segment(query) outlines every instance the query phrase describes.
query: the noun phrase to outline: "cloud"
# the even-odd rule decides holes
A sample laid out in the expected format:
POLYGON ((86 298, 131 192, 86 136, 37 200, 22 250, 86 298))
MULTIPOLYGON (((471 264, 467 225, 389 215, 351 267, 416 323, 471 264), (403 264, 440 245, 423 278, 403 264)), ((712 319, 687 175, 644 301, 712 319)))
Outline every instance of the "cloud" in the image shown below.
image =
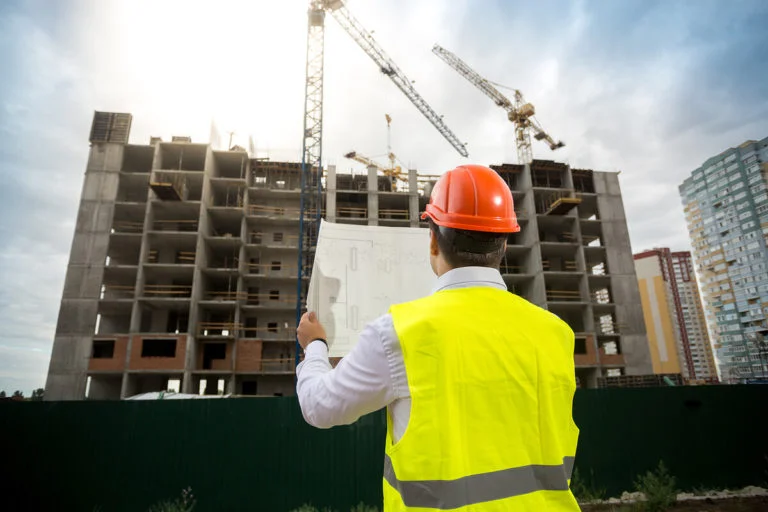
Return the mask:
MULTIPOLYGON (((680 250, 689 246, 676 186, 707 158, 741 142, 768 135, 768 65, 767 4, 756 0, 725 5, 721 2, 565 1, 530 2, 406 0, 383 2, 349 0, 349 8, 411 80, 418 91, 468 147, 472 163, 515 162, 513 128, 502 110, 430 52, 434 42, 454 52, 487 79, 520 89, 536 107, 538 119, 550 134, 568 145, 555 153, 534 141, 534 156, 597 170, 619 171, 633 247, 636 251, 661 244, 680 250)), ((191 135, 194 140, 207 140, 211 118, 215 115, 222 131, 235 130, 240 138, 252 134, 260 151, 276 159, 300 159, 303 112, 306 2, 255 1, 79 2, 46 3, 0 2, 0 62, 5 72, 0 88, 0 176, 3 180, 0 232, 5 243, 0 252, 0 320, 6 327, 0 343, 0 388, 43 386, 88 150, 87 136, 94 109, 134 113, 132 141, 142 143, 152 135, 191 135)), ((353 149, 380 159, 386 152, 385 112, 392 116, 392 148, 401 161, 426 173, 439 173, 464 161, 329 15, 326 26, 324 129, 324 161, 343 169, 360 168, 342 155, 353 149)))

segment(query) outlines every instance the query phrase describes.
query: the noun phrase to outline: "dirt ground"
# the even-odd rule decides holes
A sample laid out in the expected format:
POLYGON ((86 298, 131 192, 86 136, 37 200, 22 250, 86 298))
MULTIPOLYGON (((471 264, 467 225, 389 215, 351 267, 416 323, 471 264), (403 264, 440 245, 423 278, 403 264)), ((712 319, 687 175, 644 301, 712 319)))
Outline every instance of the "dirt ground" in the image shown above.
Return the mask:
MULTIPOLYGON (((715 500, 711 499, 697 500, 690 500, 677 503, 669 510, 673 512, 768 512, 768 497, 762 496, 760 497, 752 497, 721 499, 715 500)), ((632 505, 584 505, 581 509, 585 512, 631 512, 637 509, 632 505)))

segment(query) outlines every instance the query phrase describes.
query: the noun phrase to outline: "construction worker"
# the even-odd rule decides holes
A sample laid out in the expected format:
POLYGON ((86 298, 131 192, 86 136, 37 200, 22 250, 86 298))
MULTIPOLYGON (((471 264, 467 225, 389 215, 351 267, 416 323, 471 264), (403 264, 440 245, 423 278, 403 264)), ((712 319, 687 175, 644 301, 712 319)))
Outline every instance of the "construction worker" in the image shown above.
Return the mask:
POLYGON ((327 334, 312 311, 302 316, 297 335, 306 357, 297 369, 297 392, 304 419, 320 429, 352 423, 363 415, 387 407, 387 428, 383 490, 385 511, 424 510, 497 511, 579 511, 569 486, 579 431, 572 419, 572 401, 575 390, 574 334, 567 324, 551 313, 508 292, 499 270, 509 234, 520 231, 510 190, 501 177, 489 167, 465 164, 442 175, 435 185, 423 216, 430 223, 430 265, 439 278, 431 296, 392 306, 389 312, 365 326, 354 349, 333 369, 329 362, 327 334))

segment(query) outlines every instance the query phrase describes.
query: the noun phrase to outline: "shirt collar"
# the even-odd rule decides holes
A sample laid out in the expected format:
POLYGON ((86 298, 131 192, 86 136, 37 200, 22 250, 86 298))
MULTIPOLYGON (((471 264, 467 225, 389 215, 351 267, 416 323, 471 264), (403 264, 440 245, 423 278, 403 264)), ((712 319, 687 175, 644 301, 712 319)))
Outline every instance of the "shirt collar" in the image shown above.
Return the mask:
POLYGON ((498 269, 486 267, 463 267, 448 271, 438 278, 436 283, 431 293, 449 289, 483 286, 491 287, 501 289, 506 291, 507 287, 498 269))

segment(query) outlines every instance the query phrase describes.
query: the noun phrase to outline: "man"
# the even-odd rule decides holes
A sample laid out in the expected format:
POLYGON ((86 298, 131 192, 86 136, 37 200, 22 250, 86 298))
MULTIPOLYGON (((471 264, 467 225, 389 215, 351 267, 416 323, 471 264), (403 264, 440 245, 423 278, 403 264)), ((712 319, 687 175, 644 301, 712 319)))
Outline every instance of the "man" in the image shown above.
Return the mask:
POLYGON ((365 327, 355 348, 333 370, 329 362, 325 330, 312 311, 302 316, 297 336, 306 356, 297 369, 297 393, 305 421, 321 429, 353 422, 363 415, 387 407, 387 430, 384 477, 384 510, 388 512, 410 510, 514 511, 576 511, 580 510, 568 486, 579 432, 572 420, 572 402, 575 386, 573 331, 556 316, 508 292, 498 268, 505 253, 508 234, 519 231, 510 190, 498 173, 486 167, 465 164, 440 176, 422 218, 430 222, 430 263, 439 280, 432 295, 390 308, 390 312, 365 327))

